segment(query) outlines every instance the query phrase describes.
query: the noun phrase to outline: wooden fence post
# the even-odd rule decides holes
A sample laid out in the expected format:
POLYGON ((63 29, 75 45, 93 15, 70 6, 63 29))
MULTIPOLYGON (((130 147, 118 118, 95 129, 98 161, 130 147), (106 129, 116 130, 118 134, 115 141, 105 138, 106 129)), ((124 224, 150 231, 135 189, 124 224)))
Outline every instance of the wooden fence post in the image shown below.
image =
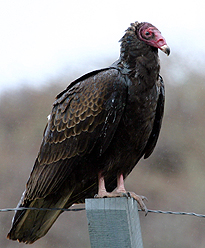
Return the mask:
POLYGON ((143 248, 143 245, 139 217, 137 203, 133 198, 118 197, 116 198, 104 198, 86 199, 86 211, 88 222, 88 226, 90 238, 91 248, 143 248))

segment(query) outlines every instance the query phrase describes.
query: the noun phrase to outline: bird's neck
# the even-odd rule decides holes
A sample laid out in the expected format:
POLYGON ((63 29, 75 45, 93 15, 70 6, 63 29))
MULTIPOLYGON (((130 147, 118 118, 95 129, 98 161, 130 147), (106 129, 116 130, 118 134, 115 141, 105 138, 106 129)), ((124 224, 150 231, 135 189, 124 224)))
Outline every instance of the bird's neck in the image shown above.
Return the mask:
POLYGON ((157 79, 158 79, 160 67, 159 59, 158 55, 158 51, 154 49, 150 49, 144 54, 138 54, 138 56, 130 54, 131 53, 125 54, 121 53, 120 60, 120 66, 122 71, 130 77, 134 79, 139 77, 143 78, 143 81, 151 86, 154 82, 155 84, 157 79))

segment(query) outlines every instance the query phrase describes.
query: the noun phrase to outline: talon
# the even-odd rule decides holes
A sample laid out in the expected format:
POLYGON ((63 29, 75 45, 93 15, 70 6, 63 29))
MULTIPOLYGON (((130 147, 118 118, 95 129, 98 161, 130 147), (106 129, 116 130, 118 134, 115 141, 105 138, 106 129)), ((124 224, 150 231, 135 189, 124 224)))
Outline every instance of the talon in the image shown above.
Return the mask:
POLYGON ((129 195, 129 192, 122 192, 122 196, 127 198, 131 197, 129 195))
POLYGON ((131 197, 131 196, 130 192, 127 192, 127 195, 130 199, 131 197))
POLYGON ((139 196, 141 197, 144 202, 145 199, 148 203, 148 201, 147 197, 143 196, 139 196))
POLYGON ((141 196, 136 194, 133 192, 129 192, 131 197, 133 197, 138 203, 141 209, 141 210, 145 212, 145 217, 148 213, 148 210, 144 202, 143 202, 144 200, 148 201, 148 200, 145 196, 141 196))
POLYGON ((148 210, 146 206, 143 201, 145 200, 148 201, 148 200, 145 196, 141 196, 134 193, 135 192, 130 192, 126 191, 124 185, 123 174, 119 174, 117 177, 117 188, 111 192, 107 192, 105 187, 105 183, 104 176, 102 176, 101 171, 98 175, 98 194, 95 195, 94 198, 100 198, 119 197, 125 197, 129 198, 131 197, 135 199, 138 203, 141 210, 145 212, 145 217, 148 213, 148 210))

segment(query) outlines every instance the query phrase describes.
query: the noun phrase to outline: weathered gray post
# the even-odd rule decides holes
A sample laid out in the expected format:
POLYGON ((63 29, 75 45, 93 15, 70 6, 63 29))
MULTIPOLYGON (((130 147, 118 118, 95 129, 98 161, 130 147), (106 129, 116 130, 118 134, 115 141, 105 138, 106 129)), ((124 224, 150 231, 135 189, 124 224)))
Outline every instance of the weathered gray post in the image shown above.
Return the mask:
POLYGON ((86 199, 86 211, 88 222, 88 226, 90 238, 91 248, 143 248, 143 245, 139 217, 137 203, 133 198, 118 197, 116 198, 104 198, 86 199))

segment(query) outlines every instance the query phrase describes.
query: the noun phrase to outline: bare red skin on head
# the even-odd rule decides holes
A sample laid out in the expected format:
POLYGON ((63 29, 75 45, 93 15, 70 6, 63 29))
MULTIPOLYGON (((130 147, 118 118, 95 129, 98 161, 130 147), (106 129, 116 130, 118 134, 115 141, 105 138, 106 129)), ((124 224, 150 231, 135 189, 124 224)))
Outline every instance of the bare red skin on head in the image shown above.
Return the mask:
POLYGON ((139 38, 149 45, 157 48, 161 49, 162 46, 167 45, 165 38, 161 35, 161 33, 157 28, 152 25, 148 23, 144 24, 139 30, 139 38))

